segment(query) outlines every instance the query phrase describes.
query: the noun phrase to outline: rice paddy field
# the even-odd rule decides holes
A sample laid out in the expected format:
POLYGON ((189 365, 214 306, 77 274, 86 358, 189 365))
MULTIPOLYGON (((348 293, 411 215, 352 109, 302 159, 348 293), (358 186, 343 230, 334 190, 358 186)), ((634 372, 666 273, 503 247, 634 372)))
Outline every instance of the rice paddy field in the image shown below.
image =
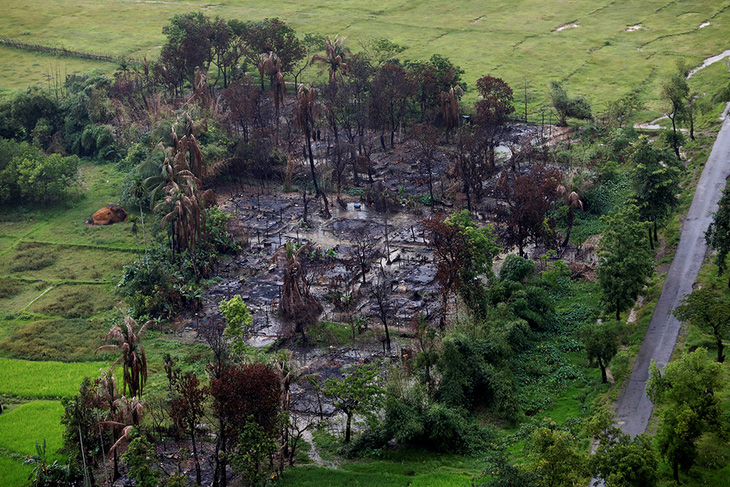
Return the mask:
MULTIPOLYGON (((476 79, 487 74, 504 78, 524 101, 525 86, 531 113, 536 114, 545 103, 546 84, 553 79, 563 81, 571 93, 586 95, 597 109, 631 91, 643 92, 650 106, 647 117, 659 112, 658 87, 662 76, 673 69, 678 59, 685 59, 690 66, 700 65, 704 59, 730 49, 730 2, 714 0, 678 0, 628 1, 558 0, 549 3, 539 0, 496 0, 485 2, 480 0, 403 2, 390 0, 352 2, 340 0, 266 2, 262 0, 226 0, 213 4, 198 1, 60 0, 39 1, 5 0, 0 15, 0 38, 134 59, 155 59, 164 40, 161 29, 173 15, 199 9, 210 16, 248 20, 278 17, 291 24, 301 36, 307 32, 348 37, 348 46, 354 50, 372 37, 385 37, 408 48, 401 56, 411 59, 428 59, 434 52, 450 58, 466 71, 465 79, 472 87, 476 79)), ((5 68, 0 75, 0 93, 34 84, 48 85, 50 76, 93 69, 109 73, 116 67, 111 63, 62 58, 0 46, 0 62, 5 68)))
POLYGON ((32 469, 30 465, 22 467, 21 463, 27 456, 36 454, 36 442, 42 445, 45 438, 48 463, 51 463, 55 460, 62 460, 62 456, 55 453, 62 445, 61 435, 64 427, 60 424, 63 408, 60 401, 38 400, 21 405, 4 414, 0 415, 0 485, 4 486, 23 485, 27 484, 28 475, 32 469))

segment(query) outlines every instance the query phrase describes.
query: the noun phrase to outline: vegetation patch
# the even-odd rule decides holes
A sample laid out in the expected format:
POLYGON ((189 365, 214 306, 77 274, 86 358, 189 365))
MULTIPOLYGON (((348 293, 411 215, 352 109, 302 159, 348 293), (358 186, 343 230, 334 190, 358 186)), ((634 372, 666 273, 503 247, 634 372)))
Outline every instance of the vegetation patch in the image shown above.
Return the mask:
MULTIPOLYGON (((0 317, 3 313, 7 313, 7 319, 12 319, 11 315, 19 312, 28 305, 31 301, 39 296, 43 291, 49 287, 49 284, 41 281, 29 281, 11 278, 3 278, 4 284, 0 285, 6 290, 4 296, 0 294, 0 317)), ((0 329, 0 340, 3 336, 3 332, 9 332, 9 328, 3 325, 0 329)))
POLYGON ((7 270, 11 273, 23 273, 29 271, 38 271, 44 269, 53 265, 56 261, 57 256, 55 251, 43 245, 34 243, 25 243, 17 246, 17 252, 7 262, 7 270))
POLYGON ((27 311, 34 313, 40 313, 61 316, 65 318, 85 318, 93 316, 100 312, 112 309, 116 301, 105 285, 79 285, 68 284, 55 287, 36 301, 27 311))
POLYGON ((36 279, 51 279, 67 281, 102 281, 107 280, 116 282, 121 275, 123 264, 131 258, 128 252, 81 247, 35 243, 25 243, 18 246, 18 252, 9 259, 0 264, 0 274, 14 274, 36 279))
POLYGON ((0 353, 8 357, 23 358, 33 360, 55 360, 67 362, 94 360, 94 349, 102 344, 103 338, 108 330, 106 326, 97 324, 97 321, 85 320, 48 319, 32 321, 16 321, 14 329, 7 337, 0 342, 0 353))
POLYGON ((453 487, 468 485, 470 481, 483 470, 482 460, 462 456, 437 454, 419 449, 399 451, 383 452, 378 458, 356 461, 346 461, 340 464, 336 470, 312 466, 297 467, 285 471, 278 485, 289 486, 328 486, 392 486, 453 487))
POLYGON ((22 282, 14 279, 6 278, 0 278, 0 300, 5 299, 11 298, 15 296, 21 292, 23 287, 22 282))

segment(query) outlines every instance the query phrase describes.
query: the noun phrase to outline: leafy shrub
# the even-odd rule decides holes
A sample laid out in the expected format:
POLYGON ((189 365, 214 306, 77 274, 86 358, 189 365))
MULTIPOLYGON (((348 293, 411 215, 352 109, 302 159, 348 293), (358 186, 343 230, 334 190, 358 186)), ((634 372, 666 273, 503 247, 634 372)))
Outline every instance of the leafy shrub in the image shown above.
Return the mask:
POLYGON ((610 135, 610 146, 613 157, 621 161, 626 160, 631 149, 631 144, 638 139, 638 134, 633 127, 623 127, 613 131, 610 135))
POLYGON ((610 213, 613 209, 620 205, 623 205, 631 193, 631 189, 627 178, 623 175, 617 175, 615 178, 589 189, 584 192, 584 204, 585 212, 592 215, 602 215, 610 213))
POLYGON ((391 391, 386 400, 384 420, 380 429, 362 435, 352 447, 351 452, 377 452, 388 440, 393 439, 401 445, 421 447, 434 451, 457 453, 482 453, 485 446, 494 435, 493 430, 466 417, 463 409, 450 407, 443 404, 430 402, 416 386, 410 386, 404 391, 391 391))
POLYGON ((226 223, 232 219, 232 216, 223 212, 218 206, 208 208, 206 216, 206 221, 208 228, 208 239, 210 243, 218 252, 229 253, 236 253, 240 248, 233 236, 229 233, 226 227, 226 223))
POLYGON ((56 99, 40 88, 35 87, 19 93, 0 105, 0 137, 13 138, 30 141, 32 137, 33 130, 39 127, 39 122, 43 120, 40 126, 48 125, 48 132, 55 132, 61 128, 61 113, 56 99))
POLYGON ((62 157, 56 154, 47 156, 40 150, 24 142, 20 143, 0 139, 0 204, 15 203, 34 203, 47 204, 68 199, 71 195, 71 190, 76 184, 76 177, 80 161, 75 157, 62 157))
POLYGON ((516 316, 525 320, 533 328, 545 330, 557 328, 558 323, 553 304, 553 300, 550 294, 545 290, 536 286, 527 286, 524 289, 514 293, 512 297, 512 305, 516 316))
POLYGON ((517 282, 521 282, 533 274, 535 270, 535 265, 532 260, 523 258, 515 254, 507 255, 499 273, 499 278, 502 280, 508 280, 517 282))
POLYGON ((557 260, 548 267, 541 275, 541 280, 543 284, 552 289, 569 289, 571 281, 569 279, 572 273, 569 267, 561 260, 557 260))
POLYGON ((628 353, 626 349, 620 349, 613 358, 610 363, 609 367, 614 378, 616 382, 620 384, 627 375, 629 371, 629 357, 628 353))
POLYGON ((200 303, 201 293, 194 281, 188 281, 179 273, 172 270, 163 252, 156 251, 151 253, 149 263, 137 261, 123 268, 123 275, 117 286, 119 294, 126 298, 127 303, 130 307, 130 314, 135 318, 157 316, 170 316, 185 307, 197 308, 200 303))
POLYGON ((115 160, 119 159, 119 152, 117 148, 113 137, 111 128, 106 125, 99 125, 93 124, 85 127, 81 134, 80 143, 80 155, 96 157, 106 160, 115 160))
POLYGON ((442 376, 435 398, 446 407, 472 410, 479 406, 489 408, 511 422, 520 414, 514 393, 515 387, 512 375, 505 361, 513 352, 503 333, 492 332, 479 339, 457 334, 444 341, 442 345, 442 352, 438 367, 442 376))

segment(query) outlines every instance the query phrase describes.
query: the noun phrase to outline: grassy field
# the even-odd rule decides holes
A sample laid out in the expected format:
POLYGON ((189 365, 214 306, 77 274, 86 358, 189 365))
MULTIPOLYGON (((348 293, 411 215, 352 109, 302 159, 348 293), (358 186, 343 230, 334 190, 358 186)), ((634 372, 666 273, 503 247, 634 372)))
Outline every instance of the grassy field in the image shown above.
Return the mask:
POLYGON ((35 442, 42 444, 45 438, 49 463, 62 457, 55 453, 62 445, 61 436, 64 429, 60 422, 63 411, 63 407, 59 401, 34 401, 22 405, 5 414, 0 415, 0 486, 26 485, 32 466, 21 466, 24 457, 36 454, 35 442))
POLYGON ((64 80, 67 75, 88 73, 93 71, 102 74, 111 74, 117 68, 115 64, 68 57, 60 57, 55 55, 24 51, 9 47, 0 45, 0 63, 3 67, 2 82, 0 86, 0 96, 18 89, 23 89, 31 85, 38 85, 47 89, 64 80))
POLYGON ((47 452, 54 452, 62 446, 61 437, 63 426, 59 423, 63 412, 63 407, 59 401, 32 401, 16 408, 0 417, 0 447, 8 451, 25 455, 36 454, 35 442, 41 443, 45 437, 47 443, 47 452))
POLYGON ((28 476, 32 468, 29 466, 21 466, 22 460, 18 458, 12 458, 0 455, 0 476, 3 480, 3 485, 12 486, 24 486, 28 481, 28 476))
MULTIPOLYGON (((356 50, 371 37, 385 37, 408 47, 402 57, 414 59, 426 59, 435 53, 447 56, 466 70, 465 80, 472 86, 478 77, 488 74, 504 78, 516 91, 517 98, 523 99, 524 82, 528 83, 529 110, 534 114, 545 102, 545 88, 549 80, 564 80, 570 92, 587 95, 599 111, 606 102, 632 91, 644 92, 651 103, 647 117, 659 112, 658 87, 663 75, 672 70, 677 59, 684 58, 691 65, 699 65, 703 59, 729 48, 730 14, 727 2, 711 1, 622 1, 558 0, 548 4, 538 0, 485 2, 474 0, 446 3, 434 0, 404 3, 392 0, 351 2, 341 0, 265 2, 261 0, 228 0, 213 4, 198 1, 138 2, 115 0, 101 3, 90 0, 53 0, 29 3, 19 0, 6 0, 0 16, 0 36, 71 49, 137 58, 155 57, 164 41, 161 28, 172 15, 200 9, 208 15, 249 20, 278 17, 287 21, 301 34, 308 32, 349 37, 349 46, 356 50)), ((14 71, 0 74, 0 89, 17 88, 38 82, 38 74, 14 71)), ((15 65, 44 67, 37 53, 0 51, 0 56, 15 65)), ((109 70, 109 63, 89 63, 103 70, 109 70)), ((69 72, 78 68, 69 66, 69 72)))
POLYGON ((0 394, 29 398, 51 398, 70 397, 78 393, 80 383, 85 376, 95 377, 99 375, 99 370, 108 367, 111 362, 68 363, 47 361, 43 362, 0 358, 0 394))
POLYGON ((384 452, 381 458, 364 461, 350 461, 341 463, 336 470, 307 465, 286 470, 277 485, 288 486, 335 487, 339 486, 416 487, 452 487, 470 485, 470 481, 482 473, 483 465, 482 459, 453 455, 437 454, 425 451, 408 450, 395 452, 384 452))

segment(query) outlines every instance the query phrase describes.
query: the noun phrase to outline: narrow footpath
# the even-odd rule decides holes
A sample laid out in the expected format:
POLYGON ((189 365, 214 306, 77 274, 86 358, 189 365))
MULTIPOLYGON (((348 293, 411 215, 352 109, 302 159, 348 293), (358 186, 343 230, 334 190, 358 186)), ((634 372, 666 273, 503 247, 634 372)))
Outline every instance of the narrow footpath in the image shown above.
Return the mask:
POLYGON ((669 362, 680 330, 680 322, 671 314, 671 310, 678 305, 685 295, 690 293, 696 280, 707 251, 704 234, 712 220, 712 212, 717 211, 721 190, 725 187, 726 179, 730 174, 730 117, 726 117, 697 185, 691 206, 683 225, 678 247, 664 283, 661 295, 655 309, 649 326, 635 363, 628 386, 616 404, 616 421, 623 432, 633 435, 643 433, 646 429, 654 407, 645 393, 646 382, 648 378, 650 362, 654 360, 661 368, 669 362))

